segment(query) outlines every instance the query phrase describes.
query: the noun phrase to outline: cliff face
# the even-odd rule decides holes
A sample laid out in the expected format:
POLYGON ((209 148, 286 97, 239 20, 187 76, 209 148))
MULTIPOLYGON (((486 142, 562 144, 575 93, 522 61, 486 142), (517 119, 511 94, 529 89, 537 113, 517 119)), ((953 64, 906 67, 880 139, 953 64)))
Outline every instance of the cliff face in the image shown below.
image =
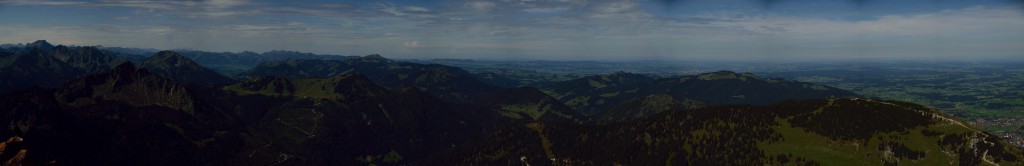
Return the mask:
POLYGON ((89 76, 76 80, 67 83, 56 92, 57 99, 72 106, 79 106, 93 104, 102 101, 114 101, 123 102, 135 106, 143 106, 156 105, 185 111, 190 113, 194 111, 194 107, 195 101, 184 86, 175 83, 169 79, 157 76, 144 69, 138 69, 131 62, 127 62, 106 73, 89 76))

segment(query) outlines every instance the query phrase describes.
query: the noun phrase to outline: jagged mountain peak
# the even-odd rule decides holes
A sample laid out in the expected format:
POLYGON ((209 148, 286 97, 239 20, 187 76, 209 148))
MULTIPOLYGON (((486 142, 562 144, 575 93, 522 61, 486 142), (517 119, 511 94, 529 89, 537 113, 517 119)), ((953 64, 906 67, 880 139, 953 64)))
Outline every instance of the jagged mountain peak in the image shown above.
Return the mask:
POLYGON ((39 49, 45 52, 51 51, 54 47, 54 46, 45 40, 38 40, 36 41, 28 44, 25 46, 31 48, 35 49, 39 49))
POLYGON ((35 41, 29 44, 32 45, 46 45, 53 46, 50 43, 45 40, 39 40, 35 41))
POLYGON ((359 61, 366 62, 387 63, 391 63, 395 61, 386 58, 378 54, 370 54, 372 55, 367 55, 359 58, 359 61))

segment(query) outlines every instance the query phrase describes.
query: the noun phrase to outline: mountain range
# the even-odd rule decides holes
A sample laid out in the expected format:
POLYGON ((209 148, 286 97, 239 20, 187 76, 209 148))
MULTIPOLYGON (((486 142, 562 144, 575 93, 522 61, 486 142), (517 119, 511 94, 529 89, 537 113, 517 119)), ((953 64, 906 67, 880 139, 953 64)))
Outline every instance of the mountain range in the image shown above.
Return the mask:
MULTIPOLYGON (((0 49, 0 76, 3 86, 0 97, 0 138, 12 138, 0 160, 16 160, 27 165, 63 164, 132 165, 941 165, 1024 164, 1021 149, 1004 143, 996 137, 932 109, 911 103, 864 98, 851 92, 827 86, 777 79, 762 78, 753 74, 724 71, 674 77, 660 77, 620 72, 534 86, 495 85, 493 80, 514 78, 493 74, 471 73, 456 67, 391 60, 379 55, 309 59, 266 60, 232 77, 206 67, 202 63, 176 51, 160 51, 141 58, 96 47, 68 47, 39 41, 21 46, 0 49)), ((222 61, 246 61, 254 57, 217 56, 222 61)))

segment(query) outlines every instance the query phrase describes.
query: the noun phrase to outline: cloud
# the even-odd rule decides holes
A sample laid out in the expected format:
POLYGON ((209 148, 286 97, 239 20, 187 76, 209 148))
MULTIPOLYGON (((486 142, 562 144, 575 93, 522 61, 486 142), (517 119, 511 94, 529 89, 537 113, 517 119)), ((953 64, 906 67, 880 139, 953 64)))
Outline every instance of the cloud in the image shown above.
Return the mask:
POLYGON ((315 6, 325 7, 327 8, 344 9, 349 9, 355 6, 351 4, 341 3, 317 3, 319 4, 315 4, 315 6))
POLYGON ((408 6, 404 8, 406 11, 415 12, 430 12, 431 10, 424 7, 414 6, 408 6))
POLYGON ((209 0, 204 3, 208 7, 212 8, 221 9, 226 9, 244 5, 248 4, 249 2, 242 0, 209 0))
POLYGON ((494 36, 492 35, 507 35, 511 33, 510 31, 506 30, 494 30, 496 31, 492 31, 487 34, 494 36))
POLYGON ((437 17, 431 14, 432 10, 424 7, 415 6, 397 7, 392 4, 383 4, 380 3, 376 4, 380 9, 378 10, 395 16, 410 16, 426 18, 437 17))
POLYGON ((636 5, 636 4, 630 1, 617 1, 619 2, 610 3, 606 5, 596 8, 597 12, 602 13, 620 13, 629 11, 633 9, 636 5))
POLYGON ((380 10, 386 13, 393 14, 391 15, 398 16, 402 16, 406 15, 406 14, 397 8, 390 6, 385 6, 387 7, 382 7, 380 10))
POLYGON ((161 34, 173 32, 176 29, 169 27, 164 26, 162 27, 153 27, 145 28, 141 31, 145 32, 152 33, 157 33, 161 34))
POLYGON ((470 2, 466 5, 473 9, 479 11, 488 11, 495 7, 497 4, 493 2, 481 1, 473 1, 475 2, 470 2))
MULTIPOLYGON (((232 28, 233 30, 242 31, 273 31, 277 32, 286 31, 299 31, 304 30, 306 29, 302 27, 292 26, 283 26, 261 25, 237 25, 232 28)), ((291 24, 293 23, 288 23, 291 24)))
POLYGON ((403 46, 407 48, 416 48, 421 47, 420 43, 418 42, 420 41, 407 41, 403 43, 403 46))
POLYGON ((261 8, 260 11, 268 13, 272 13, 295 14, 319 15, 325 16, 337 14, 337 12, 332 10, 316 9, 307 8, 291 7, 268 7, 264 8, 261 8))
POLYGON ((623 1, 615 1, 607 3, 597 4, 591 4, 592 6, 588 17, 597 18, 640 18, 652 16, 647 11, 641 10, 635 2, 631 1, 621 0, 623 1))
POLYGON ((558 0, 559 2, 574 3, 580 3, 580 4, 589 2, 589 0, 558 0))
POLYGON ((523 9, 522 11, 530 13, 556 13, 568 11, 568 10, 572 8, 566 7, 541 7, 537 8, 531 8, 523 9))

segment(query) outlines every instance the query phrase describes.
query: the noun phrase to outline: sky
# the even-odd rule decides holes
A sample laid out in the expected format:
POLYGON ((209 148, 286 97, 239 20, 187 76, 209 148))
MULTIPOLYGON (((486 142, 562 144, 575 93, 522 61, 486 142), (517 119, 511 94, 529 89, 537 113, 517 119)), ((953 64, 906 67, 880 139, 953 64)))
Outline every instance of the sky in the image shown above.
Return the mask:
POLYGON ((0 43, 24 43, 41 40, 68 45, 93 45, 167 49, 188 49, 221 52, 288 50, 322 54, 353 55, 380 54, 388 58, 417 59, 449 58, 499 60, 710 60, 789 61, 939 60, 960 61, 983 60, 1024 60, 1024 0, 491 0, 422 0, 400 1, 369 0, 349 1, 271 1, 237 0, 161 1, 135 0, 61 1, 55 0, 0 0, 0 43))

